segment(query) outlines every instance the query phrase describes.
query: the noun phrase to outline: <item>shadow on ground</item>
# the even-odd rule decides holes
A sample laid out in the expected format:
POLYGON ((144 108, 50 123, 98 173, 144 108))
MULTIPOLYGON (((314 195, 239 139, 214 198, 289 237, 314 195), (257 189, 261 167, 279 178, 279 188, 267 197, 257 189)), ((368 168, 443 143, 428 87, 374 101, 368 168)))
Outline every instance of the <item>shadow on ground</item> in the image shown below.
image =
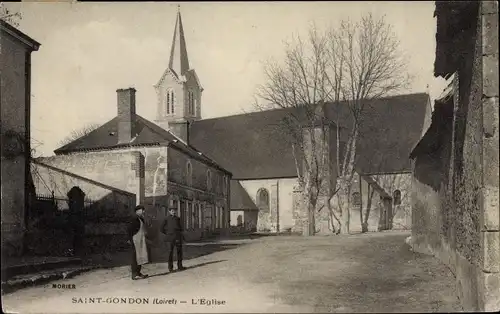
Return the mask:
MULTIPOLYGON (((249 242, 244 240, 253 240, 268 236, 269 235, 249 234, 247 235, 235 235, 228 237, 213 239, 206 239, 202 241, 183 243, 183 261, 186 261, 219 252, 230 250, 246 245, 249 242)), ((84 261, 84 265, 90 265, 108 268, 130 265, 132 254, 130 250, 123 250, 125 251, 111 253, 97 254, 87 258, 84 261)), ((163 263, 168 263, 168 247, 167 243, 161 242, 150 245, 150 255, 152 264, 163 263)), ((175 265, 177 260, 176 251, 174 250, 173 260, 175 265)))
MULTIPOLYGON (((188 265, 184 271, 189 271, 189 270, 205 266, 212 264, 221 263, 221 262, 225 262, 228 260, 219 260, 215 261, 211 261, 197 264, 189 266, 188 265)), ((174 273, 172 272, 166 271, 168 272, 164 272, 157 274, 150 275, 149 278, 153 277, 162 276, 168 275, 174 273)), ((173 272, 177 272, 179 271, 175 271, 173 272)))

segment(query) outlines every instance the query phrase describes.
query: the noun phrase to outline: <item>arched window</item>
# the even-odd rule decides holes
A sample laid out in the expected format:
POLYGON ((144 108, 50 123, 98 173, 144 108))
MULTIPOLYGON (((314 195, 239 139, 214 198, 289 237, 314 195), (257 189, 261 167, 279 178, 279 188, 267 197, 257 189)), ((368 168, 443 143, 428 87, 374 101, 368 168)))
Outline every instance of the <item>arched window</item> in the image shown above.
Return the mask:
POLYGON ((169 89, 166 93, 166 114, 173 114, 174 112, 175 97, 174 92, 173 90, 169 89))
POLYGON ((264 211, 268 211, 269 209, 269 193, 267 190, 267 189, 262 188, 258 190, 257 195, 257 205, 260 210, 264 211))
POLYGON ((192 108, 193 106, 192 113, 194 115, 196 115, 196 106, 197 100, 196 102, 196 98, 193 94, 193 100, 192 104, 193 102, 192 108))
POLYGON ((168 90, 166 97, 167 97, 166 102, 166 113, 169 114, 170 114, 170 93, 168 90))
POLYGON ((175 112, 175 95, 173 91, 171 91, 171 113, 174 114, 175 112))
POLYGON ((353 192, 352 195, 352 202, 353 206, 360 206, 361 204, 361 197, 359 192, 353 192))
POLYGON ((399 190, 395 190, 393 193, 393 204, 396 205, 400 205, 401 203, 401 191, 399 190))
POLYGON ((188 113, 192 115, 196 114, 195 113, 195 96, 194 91, 190 90, 189 92, 188 90, 188 113))
POLYGON ((192 166, 190 161, 188 161, 186 165, 186 182, 188 186, 192 185, 192 166))
POLYGON ((209 192, 212 188, 212 182, 211 171, 209 170, 207 170, 207 189, 209 192))
POLYGON ((188 110, 189 114, 192 114, 192 101, 193 95, 192 91, 189 91, 188 94, 188 110))

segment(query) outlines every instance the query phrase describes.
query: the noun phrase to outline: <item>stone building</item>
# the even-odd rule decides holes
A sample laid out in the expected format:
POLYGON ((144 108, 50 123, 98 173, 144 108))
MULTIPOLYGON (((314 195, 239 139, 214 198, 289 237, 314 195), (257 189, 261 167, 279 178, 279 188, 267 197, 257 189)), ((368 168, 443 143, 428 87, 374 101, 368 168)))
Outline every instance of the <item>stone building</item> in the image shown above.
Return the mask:
MULTIPOLYGON (((169 65, 155 86, 158 95, 156 123, 213 160, 233 174, 231 185, 231 209, 233 218, 232 225, 238 225, 238 215, 242 220, 240 224, 252 229, 274 232, 301 228, 293 206, 294 191, 297 185, 297 170, 293 156, 290 138, 280 126, 289 113, 285 110, 272 110, 212 119, 202 119, 201 114, 203 88, 195 70, 190 68, 185 36, 180 12, 178 12, 171 50, 169 65)), ((364 115, 365 120, 360 149, 360 157, 357 166, 363 181, 375 182, 364 178, 376 175, 380 178, 390 177, 394 187, 383 186, 387 191, 378 191, 374 198, 380 199, 379 193, 386 195, 386 200, 391 199, 395 191, 408 186, 401 182, 409 182, 411 168, 408 156, 411 149, 418 141, 429 124, 431 110, 428 95, 424 93, 392 97, 372 102, 364 115), (407 180, 399 180, 402 175, 407 180)), ((339 121, 338 129, 348 130, 352 121, 346 104, 325 104, 323 113, 332 121, 339 121)), ((336 151, 335 134, 337 127, 331 126, 330 156, 334 156, 336 151)), ((374 220, 384 211, 380 206, 372 210, 374 220)), ((408 219, 401 215, 386 220, 396 219, 408 226, 408 219)), ((406 202, 396 208, 405 207, 397 213, 409 213, 409 207, 406 202)), ((388 209, 384 215, 396 214, 396 210, 388 209)), ((402 189, 403 199, 407 199, 407 189, 402 189)), ((332 181, 336 175, 331 172, 332 181)), ((355 226, 359 221, 352 220, 355 226)))
POLYGON ((40 44, 5 21, 0 20, 0 51, 1 83, 0 91, 1 107, 1 214, 2 254, 18 254, 22 252, 27 208, 33 192, 29 168, 31 154, 30 141, 31 53, 39 49, 40 44))
POLYGON ((229 227, 229 185, 231 174, 212 160, 170 132, 136 114, 135 88, 117 90, 117 116, 90 133, 56 150, 56 156, 37 159, 42 163, 136 194, 137 203, 144 204, 150 228, 155 231, 150 233, 153 240, 166 213, 160 210, 161 205, 175 205, 178 209, 186 231, 186 239, 199 239, 207 233, 219 232, 229 227))
POLYGON ((173 205, 177 207, 184 224, 186 239, 198 239, 208 234, 225 232, 229 228, 230 188, 231 173, 191 145, 188 124, 200 119, 201 97, 202 89, 195 71, 189 67, 181 15, 178 13, 174 32, 169 64, 155 87, 158 95, 158 114, 156 124, 145 119, 136 114, 135 88, 117 89, 117 116, 92 132, 55 150, 56 156, 40 159, 41 162, 136 194, 138 203, 146 205, 147 218, 151 229, 150 235, 152 240, 162 236, 157 231, 164 218, 166 213, 160 210, 161 205, 173 205), (139 167, 140 162, 144 164, 144 176, 141 183, 130 187, 130 178, 124 177, 122 169, 126 169, 131 166, 128 160, 121 158, 122 154, 132 152, 144 161, 134 163, 131 167, 139 167))
POLYGON ((410 155, 414 159, 412 199, 412 245, 416 251, 434 254, 452 269, 456 277, 458 295, 466 311, 500 311, 500 211, 498 202, 499 190, 498 53, 498 3, 493 1, 464 1, 460 2, 436 2, 435 14, 437 21, 435 75, 447 78, 450 84, 440 99, 436 100, 430 128, 410 155))
MULTIPOLYGON (((118 90, 118 116, 93 132, 55 151, 57 155, 52 160, 67 160, 53 165, 74 172, 84 164, 81 159, 97 162, 103 152, 130 150, 139 151, 145 156, 145 199, 153 207, 166 203, 166 195, 171 195, 181 209, 186 208, 194 213, 192 225, 198 231, 203 211, 205 217, 218 217, 204 223, 210 225, 211 230, 229 226, 231 216, 237 220, 230 223, 251 230, 276 232, 289 230, 301 231, 303 211, 293 206, 298 182, 297 169, 292 151, 291 139, 281 126, 290 113, 286 110, 272 110, 212 119, 202 119, 201 114, 203 88, 195 70, 190 67, 182 19, 178 11, 168 66, 155 86, 157 94, 157 109, 156 124, 135 115, 134 90, 118 90)), ((363 182, 375 183, 374 178, 407 176, 411 169, 408 155, 427 127, 431 109, 428 95, 423 93, 390 97, 370 102, 363 115, 364 122, 359 144, 359 157, 356 166, 363 182)), ((337 123, 328 127, 329 171, 330 182, 335 178, 336 133, 338 128, 344 134, 349 131, 353 121, 346 103, 326 104, 321 108, 328 119, 337 123)), ((389 228, 393 219, 392 200, 394 192, 399 189, 405 197, 407 190, 398 186, 378 186, 376 200, 385 195, 381 206, 375 205, 372 211, 372 230, 389 228)), ((106 174, 98 179, 106 183, 128 191, 124 185, 106 174)), ((327 219, 320 219, 318 224, 323 232, 329 232, 327 219)), ((353 229, 362 229, 359 220, 352 219, 353 229)), ((163 214, 152 211, 152 221, 160 221, 157 216, 163 214)), ((106 156, 97 164, 106 164, 106 156)), ((367 201, 360 205, 366 211, 367 201)), ((409 213, 406 208, 399 213, 409 213)), ((95 175, 107 172, 103 169, 95 175)), ((401 221, 407 221, 403 214, 401 221)))
MULTIPOLYGON (((277 109, 219 118, 198 120, 190 124, 190 143, 233 173, 233 179, 244 189, 234 189, 235 198, 251 200, 258 209, 257 230, 274 232, 290 230, 300 232, 302 227, 300 221, 302 213, 297 213, 293 206, 295 191, 298 184, 297 168, 292 151, 292 140, 289 134, 283 131, 283 121, 291 114, 285 109, 277 109)), ((361 181, 373 183, 375 179, 389 182, 393 185, 379 184, 385 191, 379 190, 373 197, 375 205, 372 210, 372 221, 376 221, 372 230, 378 230, 378 219, 384 206, 377 206, 381 193, 392 203, 393 193, 399 189, 403 199, 407 200, 411 165, 408 155, 429 125, 431 110, 429 96, 425 94, 411 94, 378 99, 369 103, 363 113, 363 120, 358 147, 358 158, 356 164, 356 172, 362 177, 361 181)), ((342 103, 338 105, 326 104, 323 108, 328 121, 338 121, 340 132, 346 134, 352 124, 352 119, 346 104, 342 103)), ((334 124, 328 127, 330 178, 335 178, 336 133, 338 127, 334 124)), ((404 222, 404 228, 409 227, 409 219, 404 217, 404 213, 409 213, 409 203, 398 205, 398 221, 404 222)), ((328 218, 321 216, 316 223, 322 232, 330 232, 328 218)), ((351 219, 351 230, 361 230, 359 219, 351 219)), ((236 212, 233 217, 241 214, 242 208, 231 208, 236 212)), ((366 212, 367 201, 360 204, 366 212)), ((345 137, 340 146, 345 145, 345 137)), ((354 215, 358 208, 353 208, 354 215)), ((365 186, 361 192, 367 191, 365 186)))

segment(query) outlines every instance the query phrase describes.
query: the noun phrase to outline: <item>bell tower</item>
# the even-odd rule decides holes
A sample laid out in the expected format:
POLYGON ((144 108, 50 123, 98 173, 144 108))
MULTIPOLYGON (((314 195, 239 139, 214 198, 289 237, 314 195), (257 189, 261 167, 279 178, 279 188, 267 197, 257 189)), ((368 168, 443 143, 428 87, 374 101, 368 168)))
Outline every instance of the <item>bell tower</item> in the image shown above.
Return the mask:
POLYGON ((188 130, 189 122, 201 119, 201 98, 203 90, 195 70, 190 68, 182 20, 179 5, 172 41, 168 66, 155 87, 157 94, 157 116, 155 122, 165 129, 169 130, 186 143, 188 143, 188 130))

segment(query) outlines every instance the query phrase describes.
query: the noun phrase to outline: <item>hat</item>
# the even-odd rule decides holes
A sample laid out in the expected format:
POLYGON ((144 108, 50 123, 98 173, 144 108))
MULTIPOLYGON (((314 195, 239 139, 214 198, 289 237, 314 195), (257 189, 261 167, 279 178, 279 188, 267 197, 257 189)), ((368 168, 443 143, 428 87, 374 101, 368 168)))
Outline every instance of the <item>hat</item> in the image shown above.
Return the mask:
POLYGON ((140 209, 145 210, 145 207, 142 205, 138 205, 135 207, 135 211, 142 210, 140 209))

